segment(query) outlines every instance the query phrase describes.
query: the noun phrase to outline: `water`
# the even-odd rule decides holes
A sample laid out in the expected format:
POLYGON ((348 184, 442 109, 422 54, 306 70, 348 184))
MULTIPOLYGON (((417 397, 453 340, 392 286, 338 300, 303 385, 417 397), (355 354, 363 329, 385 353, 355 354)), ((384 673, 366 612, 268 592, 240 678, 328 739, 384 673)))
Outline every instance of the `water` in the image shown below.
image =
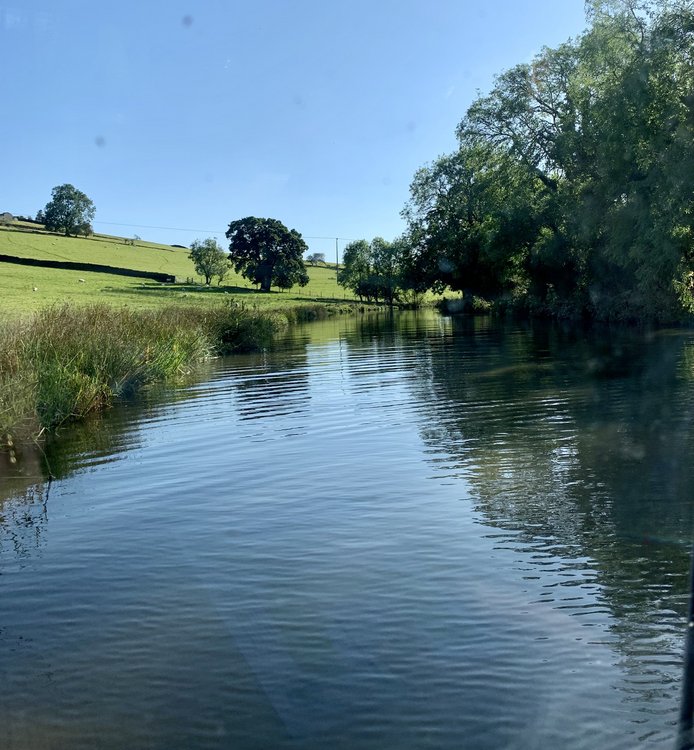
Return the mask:
POLYGON ((670 748, 674 737, 678 706, 693 513, 694 336, 687 332, 585 332, 544 325, 497 325, 485 319, 452 322, 428 313, 340 320, 300 327, 282 351, 215 361, 196 384, 150 392, 144 400, 115 409, 103 419, 66 431, 41 455, 26 453, 17 466, 0 466, 0 745, 13 750, 44 748, 375 748, 670 748), (58 479, 46 485, 47 464, 58 479))

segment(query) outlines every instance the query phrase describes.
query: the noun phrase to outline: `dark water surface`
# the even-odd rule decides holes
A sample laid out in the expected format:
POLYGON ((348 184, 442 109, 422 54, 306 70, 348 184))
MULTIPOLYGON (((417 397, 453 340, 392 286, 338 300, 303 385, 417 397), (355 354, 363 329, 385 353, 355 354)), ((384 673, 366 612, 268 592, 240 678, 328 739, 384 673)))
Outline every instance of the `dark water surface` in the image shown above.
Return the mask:
POLYGON ((116 409, 103 420, 66 431, 42 458, 25 454, 15 470, 5 460, 0 474, 0 747, 5 749, 350 748, 670 748, 675 735, 693 523, 694 336, 688 332, 585 332, 549 326, 500 326, 485 319, 455 321, 415 314, 375 320, 347 319, 301 327, 283 351, 213 362, 203 383, 149 394, 144 401, 116 409), (47 460, 58 480, 44 484, 47 460))

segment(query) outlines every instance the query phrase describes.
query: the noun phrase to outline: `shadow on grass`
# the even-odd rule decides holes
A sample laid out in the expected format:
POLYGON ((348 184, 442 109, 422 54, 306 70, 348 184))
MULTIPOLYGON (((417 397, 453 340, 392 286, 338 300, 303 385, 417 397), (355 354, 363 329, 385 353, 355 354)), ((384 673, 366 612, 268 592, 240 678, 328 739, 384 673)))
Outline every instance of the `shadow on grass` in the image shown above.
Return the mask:
POLYGON ((207 287, 203 285, 191 284, 174 284, 142 283, 125 288, 117 287, 104 287, 100 290, 106 293, 120 295, 143 294, 149 297, 158 297, 171 299, 173 297, 196 297, 200 295, 216 297, 234 296, 250 296, 260 299, 295 299, 314 302, 335 303, 343 304, 347 303, 358 304, 357 300, 345 298, 310 295, 302 295, 291 290, 273 290, 266 292, 246 287, 224 285, 207 287))
POLYGON ((103 287, 101 291, 110 293, 127 295, 135 293, 143 293, 149 296, 183 296, 203 294, 208 295, 253 295, 264 296, 266 294, 246 287, 228 286, 207 287, 203 285, 189 284, 152 284, 142 283, 125 288, 121 287, 103 287))

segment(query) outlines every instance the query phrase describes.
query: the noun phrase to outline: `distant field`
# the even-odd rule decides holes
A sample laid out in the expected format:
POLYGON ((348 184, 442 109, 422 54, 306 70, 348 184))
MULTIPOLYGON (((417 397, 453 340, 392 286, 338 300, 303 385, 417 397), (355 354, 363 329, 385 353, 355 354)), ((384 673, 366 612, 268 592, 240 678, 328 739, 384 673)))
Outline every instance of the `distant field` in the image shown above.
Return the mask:
POLYGON ((202 288, 186 250, 139 240, 131 247, 121 238, 99 235, 89 238, 74 238, 48 233, 0 228, 0 253, 14 256, 101 264, 171 274, 183 280, 193 278, 194 284, 163 285, 156 282, 107 274, 22 266, 0 262, 0 312, 20 313, 33 311, 52 304, 66 302, 85 304, 96 302, 139 307, 153 307, 178 301, 205 303, 231 297, 259 306, 299 304, 308 300, 354 300, 353 294, 336 284, 334 267, 308 267, 310 281, 308 285, 283 292, 260 293, 247 281, 231 271, 222 287, 202 288))
POLYGON ((105 264, 114 266, 165 273, 184 278, 195 276, 193 265, 189 259, 187 250, 138 240, 136 245, 127 245, 122 238, 111 238, 101 235, 85 238, 67 237, 56 234, 6 230, 0 233, 0 253, 33 258, 105 264))

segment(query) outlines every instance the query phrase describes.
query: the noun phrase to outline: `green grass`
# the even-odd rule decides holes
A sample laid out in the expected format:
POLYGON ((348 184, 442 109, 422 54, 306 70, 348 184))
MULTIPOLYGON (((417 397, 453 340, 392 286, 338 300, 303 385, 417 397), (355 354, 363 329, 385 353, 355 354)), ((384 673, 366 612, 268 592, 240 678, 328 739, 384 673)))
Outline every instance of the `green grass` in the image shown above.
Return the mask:
POLYGON ((5 322, 0 328, 0 450, 35 438, 67 421, 78 419, 108 407, 114 401, 146 384, 178 377, 210 354, 265 348, 288 323, 318 318, 342 309, 334 302, 353 301, 353 296, 336 284, 334 267, 310 267, 308 287, 262 293, 232 272, 221 286, 205 287, 196 276, 187 250, 138 240, 131 246, 121 238, 98 235, 88 238, 70 238, 37 230, 35 225, 0 227, 0 253, 22 257, 92 263, 171 274, 192 283, 166 284, 112 274, 36 267, 0 262, 0 310, 5 322))
MULTIPOLYGON (((36 439, 66 422, 103 410, 116 400, 149 383, 166 381, 191 371, 197 363, 213 354, 267 348, 289 323, 313 320, 345 309, 336 302, 354 302, 354 297, 336 284, 335 266, 310 267, 308 287, 262 293, 233 272, 222 286, 205 287, 199 279, 189 283, 166 284, 111 274, 35 267, 0 262, 0 313, 5 321, 0 328, 0 452, 9 450, 11 461, 16 445, 36 439)), ((186 250, 139 240, 132 246, 118 238, 99 235, 89 238, 69 238, 36 230, 34 224, 26 227, 0 228, 0 254, 98 264, 166 273, 183 279, 196 277, 186 250)))
POLYGON ((140 270, 161 272, 184 277, 194 275, 192 263, 187 257, 187 250, 141 241, 132 246, 125 244, 122 238, 95 235, 91 237, 68 237, 53 233, 5 230, 0 233, 0 253, 33 258, 103 264, 140 270))
POLYGON ((34 267, 0 263, 0 313, 18 314, 37 311, 57 303, 68 302, 78 305, 101 303, 147 309, 184 302, 208 305, 214 301, 230 298, 260 307, 287 307, 312 301, 353 301, 353 294, 336 284, 334 267, 309 267, 309 285, 282 292, 275 290, 268 294, 257 292, 254 286, 232 271, 221 287, 204 288, 196 276, 187 250, 138 240, 134 246, 125 244, 122 238, 99 235, 89 238, 73 238, 45 232, 0 228, 0 253, 31 258, 93 263, 171 274, 180 279, 195 279, 195 284, 162 285, 156 282, 107 274, 34 267))
POLYGON ((215 305, 180 305, 152 310, 139 310, 102 305, 80 306, 63 305, 47 308, 32 316, 15 319, 0 329, 0 447, 9 448, 40 436, 46 431, 106 408, 117 399, 133 393, 147 383, 168 381, 190 372, 194 366, 212 354, 267 348, 290 323, 314 319, 339 311, 338 306, 312 305, 290 308, 285 311, 248 309, 232 302, 220 302, 215 305))

